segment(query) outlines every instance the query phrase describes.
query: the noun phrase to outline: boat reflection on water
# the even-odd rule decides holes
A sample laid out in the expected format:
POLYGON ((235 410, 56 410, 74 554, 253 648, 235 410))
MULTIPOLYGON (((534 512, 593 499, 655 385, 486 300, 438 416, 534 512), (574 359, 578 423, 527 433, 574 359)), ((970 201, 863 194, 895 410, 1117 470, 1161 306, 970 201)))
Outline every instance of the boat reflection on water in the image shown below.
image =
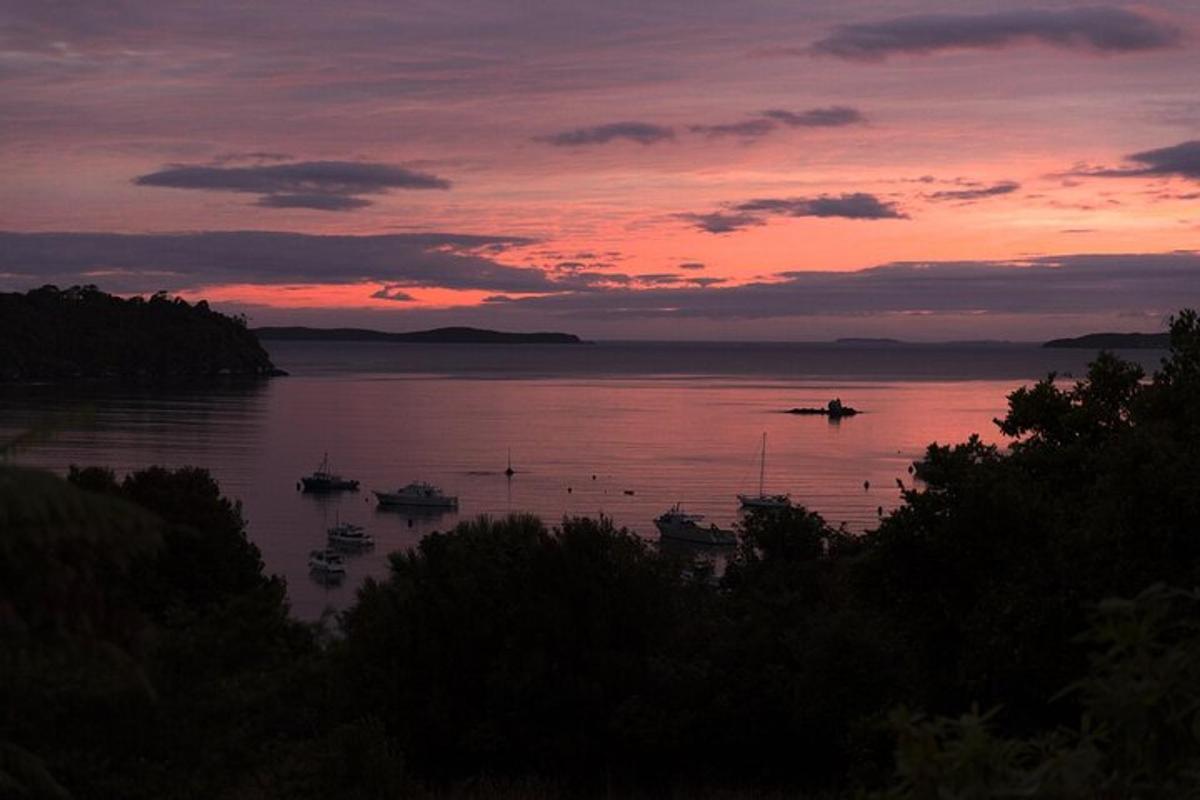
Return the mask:
POLYGON ((345 565, 341 555, 330 548, 309 551, 308 562, 310 578, 318 584, 327 587, 334 587, 340 585, 344 579, 346 574, 345 565))
POLYGON ((374 544, 373 537, 361 526, 346 522, 340 522, 327 530, 328 545, 341 551, 356 552, 373 548, 374 544))
POLYGON ((413 506, 378 504, 375 509, 375 513, 396 517, 400 517, 406 520, 407 527, 412 528, 422 524, 436 522, 449 515, 457 515, 457 508, 429 506, 413 506))

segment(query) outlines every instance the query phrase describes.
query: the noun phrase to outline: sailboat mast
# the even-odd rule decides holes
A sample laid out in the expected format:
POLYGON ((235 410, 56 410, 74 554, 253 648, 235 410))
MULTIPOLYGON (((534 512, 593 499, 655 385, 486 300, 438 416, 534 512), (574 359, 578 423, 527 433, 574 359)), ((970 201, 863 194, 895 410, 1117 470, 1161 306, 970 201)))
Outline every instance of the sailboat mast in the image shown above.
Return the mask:
POLYGON ((760 497, 764 496, 765 457, 766 439, 766 432, 763 433, 760 463, 760 488, 759 495, 760 497))

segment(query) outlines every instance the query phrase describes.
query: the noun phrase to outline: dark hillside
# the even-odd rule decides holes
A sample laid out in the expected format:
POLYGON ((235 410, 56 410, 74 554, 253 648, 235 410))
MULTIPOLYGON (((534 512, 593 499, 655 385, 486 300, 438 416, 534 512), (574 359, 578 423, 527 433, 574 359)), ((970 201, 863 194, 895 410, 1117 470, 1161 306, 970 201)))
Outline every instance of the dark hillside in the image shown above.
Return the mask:
POLYGON ((192 305, 159 292, 148 299, 137 297, 122 299, 89 286, 60 290, 52 285, 23 293, 0 293, 0 381, 102 379, 158 381, 235 376, 263 376, 279 374, 253 333, 245 327, 244 321, 212 311, 204 300, 192 305))

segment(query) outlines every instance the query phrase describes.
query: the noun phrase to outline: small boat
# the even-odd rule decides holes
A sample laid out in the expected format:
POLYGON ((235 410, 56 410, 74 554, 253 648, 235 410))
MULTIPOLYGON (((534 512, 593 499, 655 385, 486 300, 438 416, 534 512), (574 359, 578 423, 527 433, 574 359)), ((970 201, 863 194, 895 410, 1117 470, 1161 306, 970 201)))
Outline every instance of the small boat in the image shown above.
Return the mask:
POLYGON ((696 514, 690 514, 682 510, 680 504, 676 503, 670 510, 655 518, 654 522, 663 538, 696 544, 722 546, 734 545, 738 542, 734 533, 711 524, 706 527, 700 524, 704 517, 696 514))
POLYGON ((349 523, 339 523, 327 530, 329 544, 339 547, 366 548, 373 546, 373 538, 367 533, 363 527, 349 523))
POLYGON ((764 431, 762 439, 759 490, 757 495, 743 494, 737 495, 742 508, 751 509, 777 509, 790 507, 791 503, 789 495, 785 494, 768 495, 764 491, 766 436, 764 431))
POLYGON ((300 478, 302 491, 312 493, 325 493, 339 491, 357 491, 360 481, 344 478, 330 469, 327 452, 318 467, 311 475, 300 478))
POLYGON ((373 490, 381 506, 414 506, 434 508, 449 508, 453 509, 458 507, 458 497, 444 494, 441 489, 431 484, 423 482, 413 482, 392 492, 373 490))
POLYGON ((308 562, 311 571, 328 575, 338 575, 346 573, 344 563, 340 555, 329 549, 310 551, 308 562))

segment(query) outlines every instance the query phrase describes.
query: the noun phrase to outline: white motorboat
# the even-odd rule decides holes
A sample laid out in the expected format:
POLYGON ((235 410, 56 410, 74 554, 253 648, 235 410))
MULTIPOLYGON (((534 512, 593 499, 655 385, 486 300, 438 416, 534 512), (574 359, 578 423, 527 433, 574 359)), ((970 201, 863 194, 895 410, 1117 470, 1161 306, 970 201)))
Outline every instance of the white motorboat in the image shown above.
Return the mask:
POLYGON ((373 546, 373 540, 363 527, 346 522, 342 522, 328 529, 327 534, 329 543, 335 546, 342 547, 365 548, 373 546))
POLYGON ((346 573, 344 563, 340 555, 329 549, 310 551, 308 562, 311 571, 329 575, 340 575, 346 573))
POLYGON ((764 490, 766 442, 766 432, 763 433, 760 463, 760 473, 759 490, 756 495, 742 494, 737 495, 742 508, 749 509, 776 509, 789 507, 791 503, 789 495, 785 494, 766 494, 764 490))
POLYGON ((654 522, 663 538, 697 544, 722 546, 735 545, 737 541, 736 535, 730 531, 719 528, 712 524, 705 526, 699 524, 705 519, 702 515, 686 513, 677 502, 670 510, 655 518, 654 522))
POLYGON ((423 482, 413 482, 392 492, 373 490, 381 506, 413 506, 433 508, 446 508, 453 509, 458 507, 458 497, 444 494, 441 489, 431 484, 423 482))

